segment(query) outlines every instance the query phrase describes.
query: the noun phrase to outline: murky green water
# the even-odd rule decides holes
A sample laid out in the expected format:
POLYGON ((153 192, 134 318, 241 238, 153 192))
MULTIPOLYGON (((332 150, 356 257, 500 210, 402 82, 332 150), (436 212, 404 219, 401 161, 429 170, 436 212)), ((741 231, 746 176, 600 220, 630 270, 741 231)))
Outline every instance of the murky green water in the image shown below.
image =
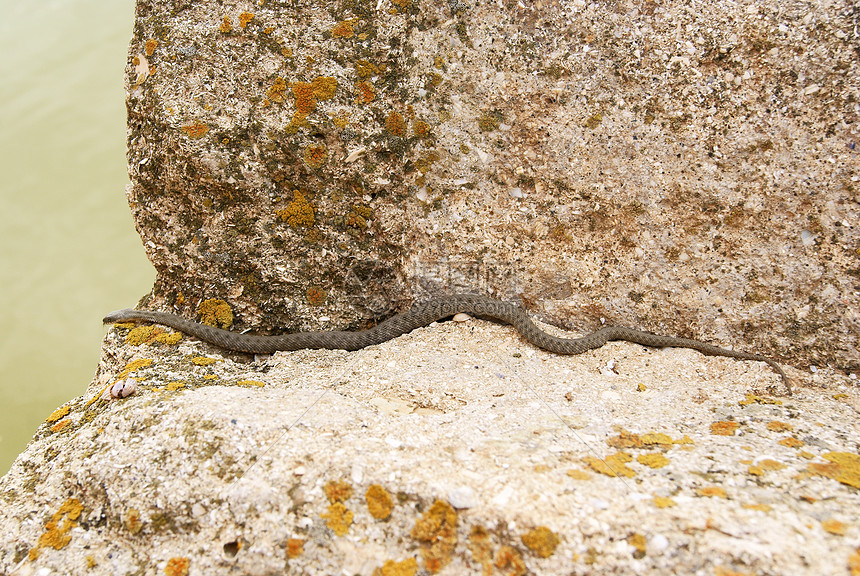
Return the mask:
POLYGON ((125 201, 125 109, 122 83, 127 46, 133 24, 134 0, 0 0, 0 328, 0 473, 5 473, 40 423, 61 403, 82 393, 96 368, 103 331, 100 320, 105 312, 134 304, 151 286, 154 273, 146 259, 125 201))

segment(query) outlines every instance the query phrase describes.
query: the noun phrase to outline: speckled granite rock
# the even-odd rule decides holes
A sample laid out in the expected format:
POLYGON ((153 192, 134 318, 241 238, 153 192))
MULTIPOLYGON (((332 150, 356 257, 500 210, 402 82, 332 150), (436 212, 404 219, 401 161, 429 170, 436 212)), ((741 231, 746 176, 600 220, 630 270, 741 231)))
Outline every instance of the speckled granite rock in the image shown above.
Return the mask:
POLYGON ((345 574, 366 576, 432 574, 848 574, 849 563, 860 561, 860 457, 858 453, 860 394, 849 379, 819 372, 795 397, 769 397, 761 391, 778 381, 765 365, 704 356, 688 350, 652 350, 621 342, 575 357, 560 357, 531 348, 511 328, 476 321, 439 324, 358 352, 306 351, 283 353, 251 363, 230 359, 199 343, 129 346, 126 328, 109 331, 99 372, 89 389, 50 419, 0 482, 0 572, 23 574, 345 574), (126 399, 88 402, 114 380, 137 378, 137 393, 126 399))
POLYGON ((210 2, 139 1, 128 70, 130 205, 158 278, 149 304, 193 315, 200 301, 216 297, 232 303, 238 329, 357 328, 431 294, 468 289, 521 300, 534 312, 568 327, 595 328, 600 318, 657 331, 697 337, 785 358, 796 366, 825 365, 857 371, 858 293, 858 109, 860 97, 856 11, 849 0, 814 5, 797 2, 713 2, 706 6, 644 2, 589 3, 579 0, 472 2, 434 0, 210 2))

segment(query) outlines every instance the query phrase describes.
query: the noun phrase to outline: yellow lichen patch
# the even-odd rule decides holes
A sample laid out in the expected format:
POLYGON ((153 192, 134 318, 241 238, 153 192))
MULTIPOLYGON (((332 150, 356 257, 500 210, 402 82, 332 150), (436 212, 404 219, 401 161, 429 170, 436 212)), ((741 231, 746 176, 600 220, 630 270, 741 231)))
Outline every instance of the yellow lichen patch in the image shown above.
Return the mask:
POLYGON ((812 463, 808 464, 808 470, 814 474, 824 476, 835 480, 841 483, 860 489, 860 455, 844 452, 829 452, 822 455, 823 458, 829 461, 828 463, 812 463))
POLYGON ((331 36, 334 38, 352 38, 354 34, 353 22, 348 20, 346 21, 342 21, 336 24, 331 30, 331 36))
POLYGON ((764 459, 758 462, 758 464, 763 470, 767 471, 771 471, 783 469, 787 466, 777 461, 770 459, 764 459))
POLYGON ((306 540, 302 539, 294 538, 289 538, 286 542, 286 553, 289 558, 296 558, 305 552, 303 548, 306 540))
POLYGON ((759 476, 763 476, 764 474, 764 470, 759 466, 752 465, 748 467, 748 472, 750 475, 759 476))
POLYGON ((411 536, 423 544, 421 552, 426 569, 433 573, 437 572, 451 561, 457 541, 457 528, 458 516, 456 510, 448 503, 437 499, 432 506, 422 516, 416 523, 411 532, 411 536))
POLYGON ((328 150, 324 144, 316 144, 306 147, 302 157, 307 166, 313 169, 319 169, 325 164, 328 158, 328 150))
POLYGON ((158 43, 157 39, 149 39, 145 42, 144 47, 145 53, 147 57, 151 57, 157 47, 158 43))
POLYGON ((662 468, 671 462, 662 453, 656 452, 654 453, 644 454, 637 456, 637 461, 642 464, 654 468, 662 468))
POLYGON ((793 430, 793 426, 787 423, 782 422, 778 421, 771 421, 766 424, 767 430, 774 432, 787 432, 793 430))
POLYGON ((123 523, 125 527, 131 534, 136 535, 142 530, 143 526, 140 516, 140 512, 136 509, 130 508, 123 519, 123 523))
POLYGON ((548 528, 544 526, 539 526, 520 536, 523 544, 531 550, 538 556, 543 558, 547 558, 552 555, 560 542, 558 536, 548 528))
POLYGON ((308 227, 314 225, 314 209, 299 190, 295 190, 293 199, 287 207, 288 208, 276 212, 278 217, 289 225, 294 228, 303 227, 308 227))
POLYGON ((372 576, 414 576, 418 569, 418 564, 416 558, 408 558, 400 562, 396 562, 392 560, 387 560, 382 566, 375 569, 372 576))
POLYGON ((379 74, 381 71, 379 67, 367 60, 359 60, 355 62, 356 73, 359 78, 367 78, 379 74))
POLYGON ((625 464, 632 461, 632 456, 623 452, 617 452, 602 459, 594 457, 586 457, 582 460, 589 465, 593 470, 611 477, 622 476, 633 477, 636 472, 625 464))
POLYGON ((722 566, 716 566, 714 572, 714 576, 754 576, 754 574, 749 572, 742 572, 738 571, 722 566))
POLYGON ((765 398, 756 395, 751 393, 747 393, 745 399, 737 402, 742 406, 747 406, 756 403, 761 404, 782 405, 782 401, 765 398))
POLYGON ((340 502, 336 502, 329 505, 327 513, 322 514, 321 517, 326 520, 327 525, 336 535, 341 536, 346 535, 353 520, 353 512, 340 502))
POLYGON ((719 421, 711 424, 710 427, 711 434, 715 435, 732 436, 739 427, 738 422, 728 421, 719 421))
POLYGON ((410 5, 411 0, 391 0, 392 4, 393 4, 403 9, 410 5))
POLYGON ((644 445, 657 445, 668 446, 673 444, 671 437, 663 433, 648 433, 640 435, 640 439, 644 445))
POLYGON ((393 509, 393 501, 388 491, 378 484, 373 484, 367 490, 365 494, 365 499, 367 503, 368 510, 373 517, 377 519, 383 520, 389 517, 393 509))
POLYGON ((634 533, 627 537, 627 541, 628 543, 635 548, 634 558, 643 558, 646 554, 646 539, 644 535, 640 533, 634 533))
POLYGON ((339 480, 334 480, 327 483, 324 487, 324 492, 331 503, 344 502, 352 496, 353 490, 352 486, 347 482, 339 480))
POLYGON ((647 390, 647 387, 643 384, 638 382, 636 390, 639 392, 643 392, 647 390))
POLYGON ((29 556, 30 560, 35 560, 38 556, 42 548, 49 547, 59 550, 63 548, 71 541, 71 537, 68 533, 77 525, 77 521, 83 510, 82 504, 76 498, 68 498, 60 507, 57 512, 53 514, 51 519, 45 525, 45 531, 40 536, 37 545, 29 551, 29 556))
POLYGON ((178 332, 172 332, 170 333, 162 333, 156 335, 155 340, 158 343, 166 345, 174 345, 178 343, 182 338, 182 334, 178 332))
POLYGON ((658 508, 662 508, 660 509, 677 506, 677 504, 672 498, 666 497, 655 496, 653 499, 654 505, 658 508))
POLYGON ((209 130, 208 126, 199 121, 196 121, 191 124, 182 127, 182 131, 191 139, 199 139, 206 135, 209 130))
POLYGON ((222 33, 230 33, 233 29, 232 21, 229 16, 224 16, 224 17, 219 27, 219 31, 222 33))
POLYGON ((174 557, 169 559, 164 570, 165 576, 188 576, 190 562, 187 557, 174 557))
POLYGON ((70 406, 62 406, 55 410, 46 420, 46 422, 51 423, 56 422, 60 420, 70 413, 70 406))
POLYGON ((840 536, 844 536, 847 530, 847 526, 843 523, 835 519, 828 519, 821 522, 822 529, 831 534, 840 536))
POLYGON ((332 77, 317 77, 312 81, 313 95, 318 100, 327 100, 334 97, 338 83, 336 79, 332 77))
POLYGON ((635 434, 623 429, 621 429, 618 436, 610 437, 606 441, 609 446, 619 449, 628 448, 637 448, 643 445, 642 441, 639 435, 635 434))
POLYGON ((201 356, 193 357, 190 361, 194 364, 198 366, 206 366, 211 365, 219 361, 219 359, 212 358, 201 356))
POLYGON ((266 95, 270 101, 278 103, 283 103, 285 99, 285 94, 288 87, 285 79, 279 76, 275 80, 272 86, 267 90, 266 95))
POLYGON ((175 391, 186 386, 186 382, 176 381, 172 381, 167 384, 165 388, 169 391, 175 391))
POLYGON ((138 326, 129 331, 125 338, 126 344, 134 346, 150 343, 154 341, 157 335, 163 333, 163 329, 152 325, 147 326, 138 326))
POLYGON ((703 497, 712 497, 727 498, 727 494, 725 490, 721 487, 717 486, 707 486, 696 490, 696 494, 703 497))
POLYGON ((597 127, 602 121, 602 114, 596 113, 590 117, 585 121, 584 126, 589 129, 593 129, 597 127))
POLYGON ((197 311, 200 317, 200 321, 205 324, 222 328, 227 329, 231 327, 233 323, 233 315, 231 307, 226 301, 219 299, 206 299, 198 307, 197 311))
POLYGON ((806 444, 802 441, 794 437, 788 437, 780 440, 778 443, 780 445, 792 448, 798 448, 803 446, 806 444))
POLYGON ((245 29, 249 23, 253 20, 255 14, 247 12, 242 12, 239 16, 239 24, 242 29, 245 29))
POLYGON ((124 369, 116 376, 115 380, 125 379, 130 373, 142 368, 150 366, 154 361, 151 359, 142 359, 144 358, 134 360, 126 365, 124 369))
POLYGON ((690 445, 694 444, 694 442, 688 435, 684 435, 682 438, 673 440, 673 443, 677 445, 690 445))
POLYGON ((772 507, 769 505, 761 503, 749 503, 741 505, 743 508, 753 510, 764 512, 770 511, 772 507))
POLYGON ((581 469, 573 469, 567 471, 566 474, 570 477, 576 480, 588 480, 593 476, 588 472, 581 469))
POLYGON ((492 545, 488 531, 482 525, 476 525, 472 527, 468 541, 468 548, 474 561, 483 567, 483 572, 485 576, 492 574, 492 545))
POLYGON ((523 576, 528 573, 526 565, 521 553, 510 545, 502 545, 496 556, 495 567, 508 576, 523 576))
POLYGON ((265 387, 265 383, 263 382, 252 380, 239 380, 236 384, 240 386, 261 387, 265 387))
POLYGON ((404 137, 406 133, 406 122, 402 114, 396 111, 392 111, 386 118, 385 125, 385 129, 388 134, 398 137, 404 137))

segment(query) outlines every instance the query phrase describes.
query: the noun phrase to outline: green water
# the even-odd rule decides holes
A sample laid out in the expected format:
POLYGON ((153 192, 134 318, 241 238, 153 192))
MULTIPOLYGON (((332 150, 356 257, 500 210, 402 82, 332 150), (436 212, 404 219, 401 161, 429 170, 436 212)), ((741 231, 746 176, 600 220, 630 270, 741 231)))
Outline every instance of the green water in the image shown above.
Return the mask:
POLYGON ((125 112, 123 83, 127 46, 133 28, 133 0, 0 0, 0 328, 0 474, 4 474, 42 421, 60 404, 83 393, 96 368, 104 329, 99 321, 105 312, 132 305, 151 287, 154 272, 146 259, 125 201, 125 112))

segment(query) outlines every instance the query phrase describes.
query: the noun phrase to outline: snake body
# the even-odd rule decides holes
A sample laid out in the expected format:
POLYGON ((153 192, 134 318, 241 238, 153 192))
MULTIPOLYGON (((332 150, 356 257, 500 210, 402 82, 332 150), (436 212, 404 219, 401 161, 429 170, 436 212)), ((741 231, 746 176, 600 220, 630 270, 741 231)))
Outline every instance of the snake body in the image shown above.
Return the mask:
POLYGON ((526 340, 538 347, 561 355, 574 355, 600 347, 609 341, 621 340, 651 347, 676 347, 693 349, 705 354, 767 363, 779 374, 791 395, 790 381, 781 367, 772 359, 756 354, 727 349, 692 339, 658 335, 626 327, 608 326, 582 337, 572 339, 555 337, 541 330, 519 306, 484 296, 468 295, 454 295, 428 301, 390 318, 367 330, 351 332, 345 331, 305 332, 271 336, 261 336, 236 333, 188 320, 172 313, 126 309, 110 313, 104 318, 103 323, 134 321, 146 321, 165 325, 227 350, 259 354, 306 349, 339 349, 352 351, 379 344, 433 322, 461 313, 497 320, 514 326, 526 340))

